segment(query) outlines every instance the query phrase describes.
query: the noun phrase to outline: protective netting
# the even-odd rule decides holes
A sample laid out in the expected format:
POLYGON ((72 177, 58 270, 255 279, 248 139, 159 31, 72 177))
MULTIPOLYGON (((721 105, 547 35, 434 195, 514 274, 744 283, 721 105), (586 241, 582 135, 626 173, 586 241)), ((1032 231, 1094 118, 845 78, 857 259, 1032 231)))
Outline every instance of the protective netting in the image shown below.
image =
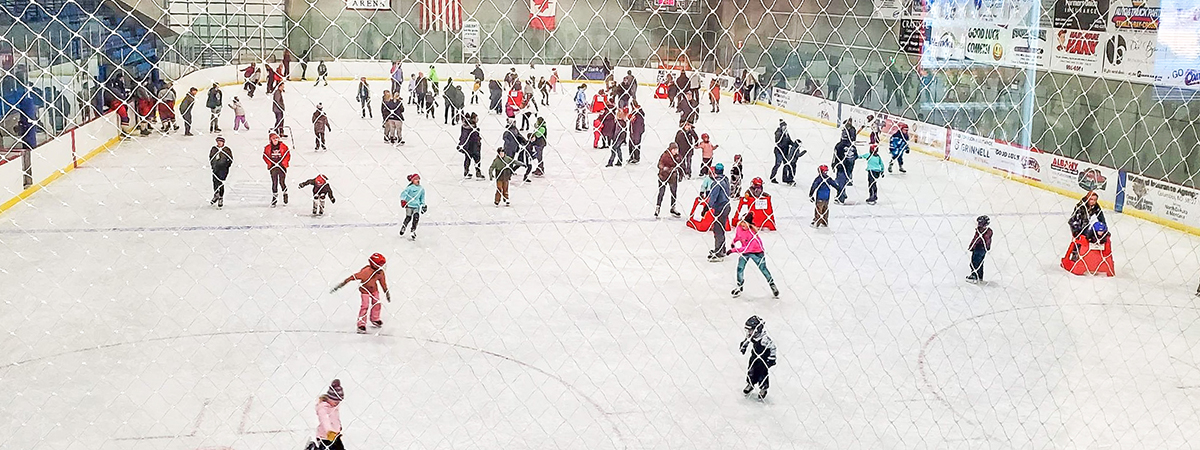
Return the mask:
POLYGON ((852 2, 642 0, 509 2, 448 0, 0 1, 0 287, 1 381, 12 388, 0 411, 12 448, 281 449, 328 445, 355 448, 1183 448, 1196 447, 1200 373, 1194 292, 1200 219, 1195 90, 1200 81, 1200 6, 1183 0, 852 2))

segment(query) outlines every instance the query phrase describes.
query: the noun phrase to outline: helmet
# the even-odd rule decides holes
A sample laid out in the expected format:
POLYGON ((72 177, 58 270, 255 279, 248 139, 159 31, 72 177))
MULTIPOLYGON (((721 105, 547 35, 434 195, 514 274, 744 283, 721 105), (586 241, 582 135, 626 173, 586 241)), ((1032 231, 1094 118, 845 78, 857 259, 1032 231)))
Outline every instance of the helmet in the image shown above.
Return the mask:
POLYGON ((702 133, 704 134, 701 134, 701 138, 705 140, 709 139, 710 138, 709 134, 706 133, 702 133))
POLYGON ((766 322, 756 315, 754 315, 746 320, 745 325, 745 331, 747 337, 753 337, 757 335, 762 331, 766 322))
POLYGON ((322 185, 326 183, 327 179, 323 174, 319 174, 315 179, 315 181, 318 185, 322 185))
POLYGON ((756 178, 752 179, 751 184, 753 186, 762 186, 764 182, 762 178, 760 177, 754 177, 756 178))
POLYGON ((1106 224, 1102 222, 1098 222, 1093 225, 1093 229, 1095 233, 1107 233, 1108 230, 1106 224))
POLYGON ((374 254, 370 256, 369 261, 371 266, 375 268, 380 268, 386 264, 386 258, 382 254, 378 253, 374 253, 374 254))
POLYGON ((985 226, 989 225, 990 221, 989 217, 985 215, 984 215, 977 217, 977 222, 979 226, 985 226))
POLYGON ((724 165, 721 163, 717 163, 714 167, 715 172, 718 174, 723 174, 724 170, 724 165))
POLYGON ((754 223, 755 215, 753 211, 749 211, 744 215, 743 220, 748 223, 753 224, 754 223))
POLYGON ((818 168, 818 172, 820 173, 824 173, 828 171, 829 169, 830 168, 826 165, 820 165, 818 168))

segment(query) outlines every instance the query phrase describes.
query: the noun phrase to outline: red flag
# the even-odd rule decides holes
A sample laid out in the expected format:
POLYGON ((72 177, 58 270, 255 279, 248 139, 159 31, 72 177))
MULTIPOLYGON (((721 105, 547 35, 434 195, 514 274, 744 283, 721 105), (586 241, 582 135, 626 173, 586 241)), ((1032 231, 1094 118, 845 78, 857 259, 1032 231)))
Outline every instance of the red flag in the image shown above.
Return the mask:
POLYGON ((420 0, 421 7, 420 14, 420 28, 424 31, 457 31, 461 30, 463 21, 463 14, 460 0, 420 0))
POLYGON ((531 14, 530 21, 530 28, 535 29, 554 30, 556 26, 556 0, 530 0, 530 10, 531 14))

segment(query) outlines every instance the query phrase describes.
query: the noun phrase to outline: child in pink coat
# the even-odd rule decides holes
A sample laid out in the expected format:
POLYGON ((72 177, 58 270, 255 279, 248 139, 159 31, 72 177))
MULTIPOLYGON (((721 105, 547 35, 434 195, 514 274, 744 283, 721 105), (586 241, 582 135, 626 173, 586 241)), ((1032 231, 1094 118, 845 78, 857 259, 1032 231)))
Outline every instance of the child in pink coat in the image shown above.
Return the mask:
POLYGON ((758 228, 754 226, 754 212, 748 212, 738 224, 736 233, 732 243, 731 253, 740 253, 737 271, 737 286, 732 292, 733 297, 739 297, 743 290, 744 280, 744 271, 748 260, 752 260, 758 267, 768 282, 774 297, 778 298, 779 292, 767 267, 762 242, 758 234, 758 228))
POLYGON ((705 133, 701 135, 701 142, 696 145, 701 149, 702 157, 702 167, 700 171, 700 175, 705 175, 712 170, 713 153, 715 149, 719 147, 719 145, 714 145, 710 140, 709 134, 705 133))
POLYGON ((338 379, 334 379, 331 384, 326 394, 320 396, 315 408, 318 419, 318 426, 316 440, 317 448, 324 450, 345 450, 341 439, 342 429, 338 407, 344 396, 344 392, 338 379))

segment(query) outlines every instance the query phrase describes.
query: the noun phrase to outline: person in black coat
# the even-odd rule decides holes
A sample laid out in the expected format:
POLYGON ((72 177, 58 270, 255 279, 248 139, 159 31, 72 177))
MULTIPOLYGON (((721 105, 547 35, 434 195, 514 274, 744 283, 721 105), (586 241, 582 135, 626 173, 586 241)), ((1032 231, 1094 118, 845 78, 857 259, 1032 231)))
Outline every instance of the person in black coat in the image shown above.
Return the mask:
POLYGON ((489 105, 488 110, 501 115, 503 112, 503 104, 502 100, 503 94, 503 90, 499 81, 495 80, 491 80, 488 85, 489 91, 489 105))
POLYGON ((969 245, 968 250, 972 252, 971 263, 971 273, 966 279, 971 282, 978 282, 983 281, 983 265, 986 254, 990 249, 993 233, 989 226, 990 220, 987 215, 977 217, 977 227, 974 236, 969 245))
POLYGON ((832 164, 835 171, 835 187, 838 192, 835 202, 842 205, 846 199, 845 187, 849 184, 849 174, 847 168, 847 160, 853 160, 857 159, 857 153, 849 141, 844 140, 840 140, 835 146, 832 164))
POLYGON ((1090 191, 1076 204, 1068 223, 1072 233, 1072 240, 1088 232, 1091 228, 1091 223, 1098 222, 1107 224, 1102 211, 1098 203, 1098 194, 1090 191))
POLYGON ((792 140, 787 129, 787 123, 781 118, 774 134, 775 143, 774 152, 775 161, 770 174, 770 182, 778 184, 777 173, 781 166, 784 167, 784 177, 786 183, 787 177, 787 169, 786 160, 792 140))
POLYGON ((511 158, 516 158, 521 150, 528 144, 528 140, 518 131, 515 121, 510 121, 502 137, 503 143, 503 147, 505 155, 511 158))
POLYGON ((629 118, 629 133, 630 151, 629 164, 636 164, 640 162, 642 138, 645 131, 645 113, 636 99, 631 101, 632 107, 629 118))
POLYGON ((478 126, 478 116, 474 112, 464 116, 459 141, 459 151, 464 154, 464 178, 471 179, 470 169, 473 162, 475 169, 475 177, 479 179, 485 178, 480 169, 481 159, 481 138, 478 126))
POLYGON ((681 122, 680 127, 676 134, 674 142, 677 144, 682 161, 682 172, 688 178, 692 178, 692 163, 695 147, 699 141, 699 137, 693 128, 692 124, 687 122, 681 122))
POLYGON ((852 119, 849 118, 844 121, 840 139, 847 142, 854 155, 845 161, 847 177, 846 186, 853 186, 853 175, 856 162, 858 158, 858 154, 855 145, 859 131, 854 127, 852 119))
POLYGON ((207 95, 206 107, 210 109, 210 133, 222 132, 218 125, 218 122, 223 105, 223 94, 218 84, 214 82, 207 95))
POLYGON ((210 203, 216 205, 218 208, 223 207, 223 199, 225 192, 225 185, 228 174, 233 162, 233 153, 231 149, 225 145, 225 138, 218 136, 215 142, 216 144, 210 150, 210 163, 212 171, 213 185, 214 195, 210 203))

